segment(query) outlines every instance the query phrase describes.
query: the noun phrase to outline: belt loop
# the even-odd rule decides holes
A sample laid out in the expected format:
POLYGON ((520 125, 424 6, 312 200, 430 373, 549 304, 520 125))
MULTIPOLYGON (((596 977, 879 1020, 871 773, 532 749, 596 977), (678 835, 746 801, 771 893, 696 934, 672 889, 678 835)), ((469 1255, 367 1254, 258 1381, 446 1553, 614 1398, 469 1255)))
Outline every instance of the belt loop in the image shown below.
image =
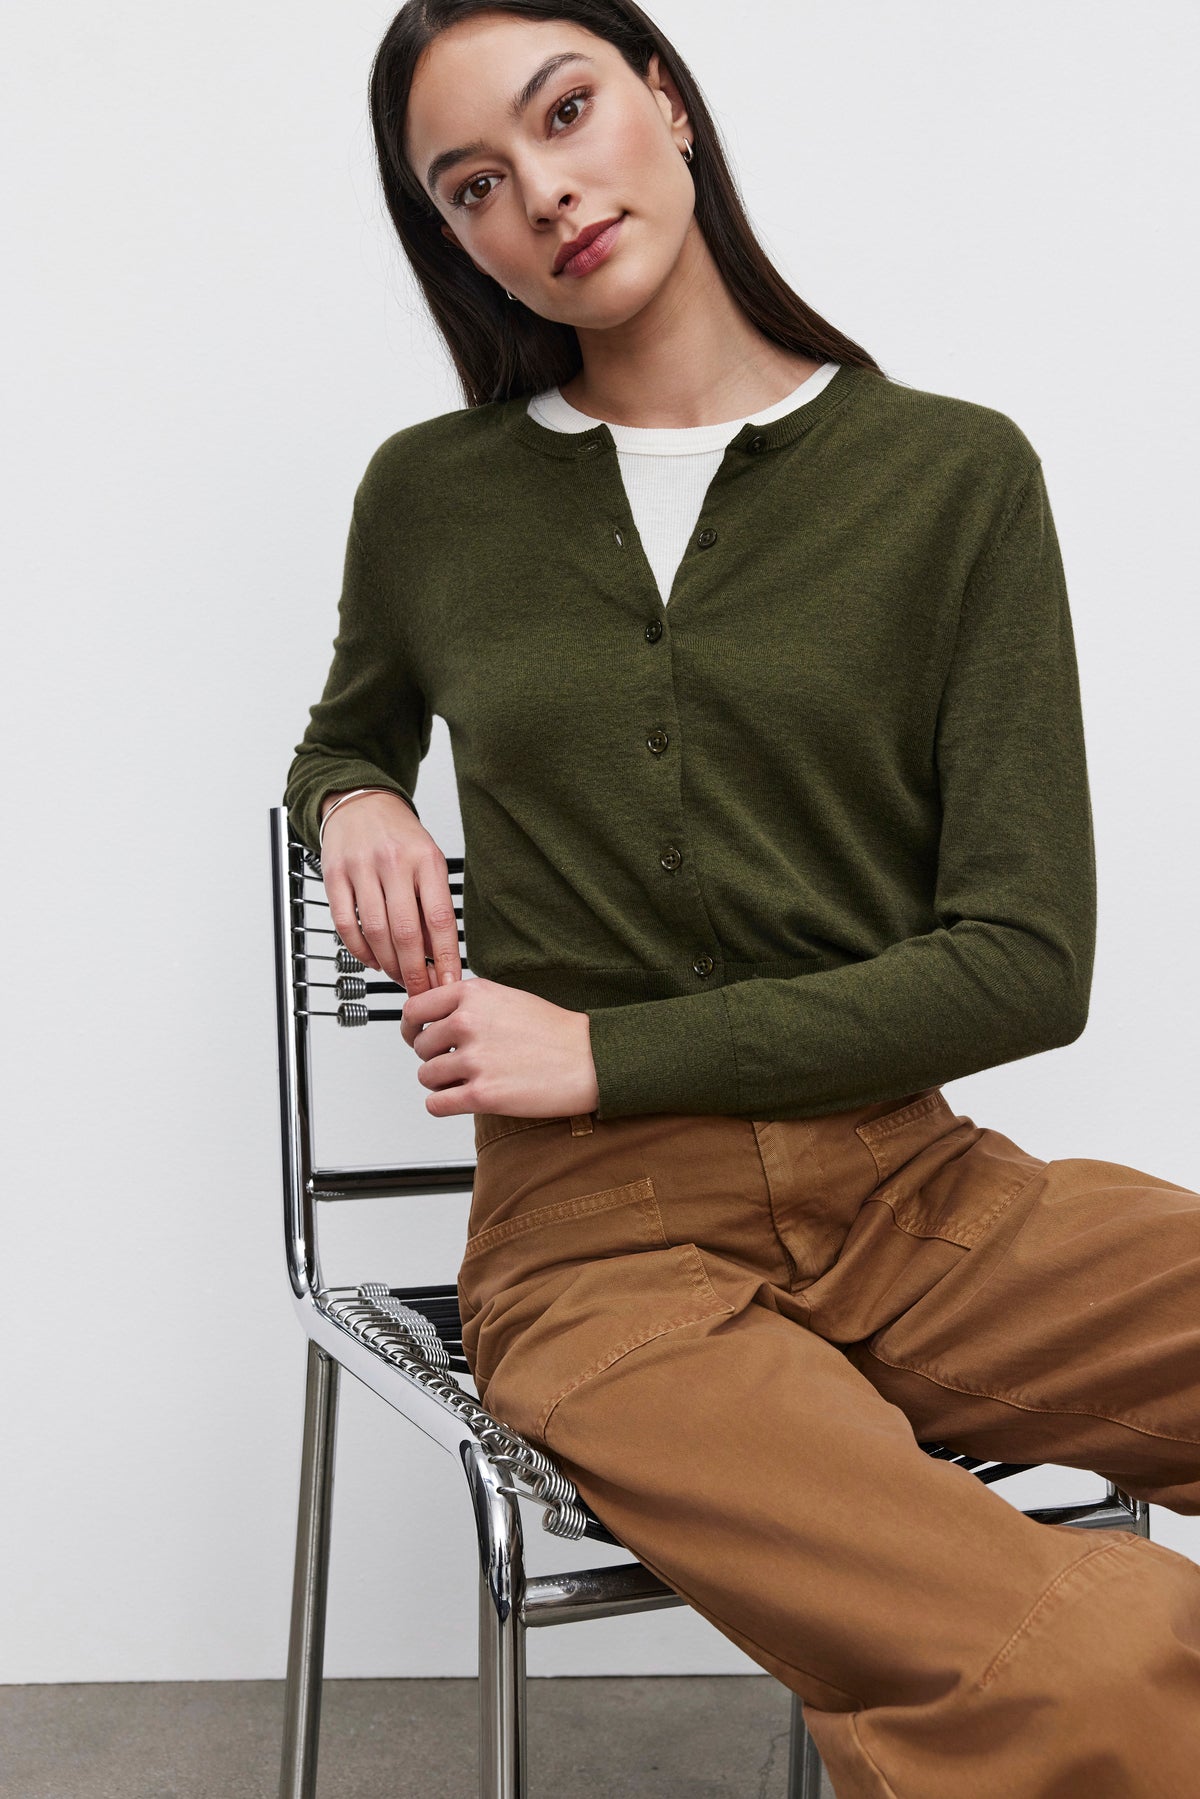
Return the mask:
POLYGON ((588 1134, 593 1131, 593 1114, 570 1115, 571 1133, 573 1137, 588 1134))

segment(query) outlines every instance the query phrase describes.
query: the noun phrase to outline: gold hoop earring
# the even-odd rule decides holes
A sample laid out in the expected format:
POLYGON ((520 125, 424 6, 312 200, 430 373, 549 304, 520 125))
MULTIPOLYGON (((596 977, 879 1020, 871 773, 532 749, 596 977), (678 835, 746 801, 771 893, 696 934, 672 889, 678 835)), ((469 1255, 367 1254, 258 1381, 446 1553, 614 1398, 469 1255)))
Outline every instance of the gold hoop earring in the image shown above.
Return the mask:
POLYGON ((506 289, 505 292, 510 301, 517 299, 513 294, 506 289))

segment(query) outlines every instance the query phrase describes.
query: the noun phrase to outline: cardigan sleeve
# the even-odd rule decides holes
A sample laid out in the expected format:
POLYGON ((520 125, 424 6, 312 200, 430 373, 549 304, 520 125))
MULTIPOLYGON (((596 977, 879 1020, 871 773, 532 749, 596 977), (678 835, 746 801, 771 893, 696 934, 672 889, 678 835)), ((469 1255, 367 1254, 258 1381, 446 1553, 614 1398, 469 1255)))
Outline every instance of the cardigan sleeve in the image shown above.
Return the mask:
POLYGON ((284 802, 293 831, 310 849, 317 851, 321 801, 327 793, 360 787, 380 787, 397 793, 419 817, 413 798, 420 763, 431 746, 432 714, 416 681, 394 617, 394 603, 364 543, 353 513, 346 548, 333 657, 321 699, 310 711, 310 718, 287 773, 284 802))
POLYGON ((937 713, 935 750, 942 812, 933 907, 936 928, 891 944, 875 956, 810 974, 741 980, 702 994, 587 1011, 599 1091, 598 1114, 730 1111, 756 1117, 814 1115, 905 1094, 1075 1041, 1087 1021, 1096 935, 1096 876, 1093 827, 1075 646, 1060 552, 1040 461, 1035 461, 985 543, 965 586, 951 660, 937 713))

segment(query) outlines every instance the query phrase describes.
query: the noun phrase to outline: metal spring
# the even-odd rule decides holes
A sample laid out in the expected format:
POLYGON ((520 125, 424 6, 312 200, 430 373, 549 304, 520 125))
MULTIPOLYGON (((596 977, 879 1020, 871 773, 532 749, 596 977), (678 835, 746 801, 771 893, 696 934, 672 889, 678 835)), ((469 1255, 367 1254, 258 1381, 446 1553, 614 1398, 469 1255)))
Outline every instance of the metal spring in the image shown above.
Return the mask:
POLYGON ((435 1367, 446 1369, 451 1366, 449 1352, 430 1320, 392 1294, 384 1284, 367 1282, 360 1284, 358 1290, 360 1297, 369 1300, 394 1321, 401 1323, 420 1347, 422 1353, 435 1367))
MULTIPOLYGON (((503 1465, 523 1488, 501 1488, 543 1506, 542 1527, 551 1534, 576 1541, 585 1534, 586 1518, 576 1486, 547 1456, 473 1400, 451 1373, 432 1365, 425 1355, 423 1334, 420 1341, 406 1328, 381 1310, 376 1297, 337 1298, 319 1293, 317 1301, 329 1316, 432 1394, 469 1425, 492 1462, 503 1465)), ((365 1283, 357 1290, 361 1296, 364 1287, 377 1287, 379 1283, 365 1283)))

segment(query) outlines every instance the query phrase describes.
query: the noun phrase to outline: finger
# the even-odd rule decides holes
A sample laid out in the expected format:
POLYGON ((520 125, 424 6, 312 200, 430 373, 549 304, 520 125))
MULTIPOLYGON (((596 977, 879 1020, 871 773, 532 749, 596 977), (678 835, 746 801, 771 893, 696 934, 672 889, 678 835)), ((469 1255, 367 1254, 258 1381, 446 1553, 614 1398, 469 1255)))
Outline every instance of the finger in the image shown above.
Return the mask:
POLYGON ((450 1016, 429 1021, 414 1026, 412 1045, 421 1061, 426 1062, 437 1056, 457 1052, 457 1029, 455 1017, 450 1016))
MULTIPOLYGON (((469 1083, 471 1073, 467 1057, 460 1053, 454 1045, 450 1043, 440 1052, 422 1059, 417 1070, 417 1081, 431 1092, 441 1092, 465 1088, 469 1083)), ((429 1026, 418 1038, 418 1055, 420 1055, 420 1040, 429 1034, 429 1026)))
POLYGON ((385 914, 383 937, 380 946, 381 963, 410 997, 426 991, 432 984, 426 963, 427 945, 411 874, 405 866, 385 866, 382 872, 381 899, 385 914))
POLYGON ((418 898, 418 914, 421 925, 423 940, 423 956, 427 976, 432 987, 440 984, 436 972, 429 932, 419 905, 418 898))
POLYGON ((462 971, 458 932, 458 920, 448 881, 448 874, 444 856, 435 851, 419 862, 415 872, 417 893, 429 941, 429 950, 434 965, 432 979, 434 984, 443 984, 447 976, 454 980, 462 980, 462 971))
MULTIPOLYGON (((363 872, 356 882, 356 902, 360 929, 370 947, 373 966, 403 984, 403 959, 398 961, 394 940, 396 931, 382 886, 374 872, 363 872)), ((410 944, 415 924, 415 910, 409 932, 410 944)), ((404 931, 401 925, 399 934, 403 943, 404 931)), ((409 962, 413 958, 409 950, 409 962)))
POLYGON ((361 889, 374 895, 370 935, 379 968, 410 995, 425 991, 430 984, 425 968, 426 947, 408 858, 398 853, 394 846, 387 846, 385 852, 377 856, 360 882, 361 889))
POLYGON ((451 1048, 461 1031, 461 1020, 456 1025, 452 1015, 458 1010, 460 989, 452 986, 435 986, 431 984, 421 995, 408 995, 401 1014, 401 1033, 407 1043, 425 1058, 437 1053, 439 1044, 443 1050, 451 1048), (427 1031, 435 1027, 440 1034, 428 1038, 423 1049, 417 1049, 427 1031))
POLYGON ((378 968, 378 964, 358 924, 354 888, 344 867, 341 863, 323 867, 323 878, 330 909, 331 919, 341 941, 347 950, 367 967, 378 968))

